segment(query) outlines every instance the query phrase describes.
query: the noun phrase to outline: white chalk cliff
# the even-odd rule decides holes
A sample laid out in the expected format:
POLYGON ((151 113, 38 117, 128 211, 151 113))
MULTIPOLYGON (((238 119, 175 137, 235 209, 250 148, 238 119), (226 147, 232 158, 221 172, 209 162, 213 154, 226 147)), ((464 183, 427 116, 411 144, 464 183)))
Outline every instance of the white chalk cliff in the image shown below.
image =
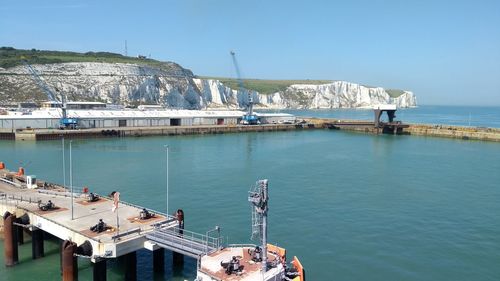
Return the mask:
MULTIPOLYGON (((34 65, 34 67, 42 77, 56 92, 65 94, 71 100, 101 101, 111 103, 128 105, 133 104, 163 104, 169 107, 193 109, 214 108, 244 108, 248 103, 248 92, 231 89, 217 80, 195 78, 190 71, 175 64, 168 70, 133 64, 105 63, 69 63, 34 65)), ((263 94, 253 91, 249 91, 257 108, 269 108, 273 109, 290 108, 310 109, 325 108, 352 108, 369 107, 379 104, 395 104, 399 107, 409 107, 416 106, 416 98, 412 92, 404 91, 397 98, 392 98, 385 89, 378 87, 368 87, 353 83, 342 81, 336 81, 331 83, 319 85, 303 84, 291 85, 282 91, 271 94, 263 94)), ((46 97, 36 84, 23 66, 17 66, 12 68, 0 69, 0 103, 4 104, 23 101, 45 101, 46 97)))

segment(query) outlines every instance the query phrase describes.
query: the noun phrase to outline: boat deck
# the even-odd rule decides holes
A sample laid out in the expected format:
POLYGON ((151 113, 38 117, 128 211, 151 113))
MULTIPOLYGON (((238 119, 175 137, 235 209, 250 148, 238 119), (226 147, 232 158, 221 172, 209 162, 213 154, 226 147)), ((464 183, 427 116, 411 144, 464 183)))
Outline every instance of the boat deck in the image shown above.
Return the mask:
MULTIPOLYGON (((203 256, 201 259, 199 271, 209 276, 218 280, 236 281, 267 280, 263 278, 261 270, 262 266, 260 262, 253 262, 248 251, 251 247, 228 247, 208 255, 203 256), (233 256, 237 257, 239 259, 242 269, 241 273, 228 275, 225 270, 221 265, 221 262, 227 262, 231 260, 233 256)), ((278 274, 282 269, 282 264, 278 262, 278 266, 270 269, 266 272, 266 276, 273 276, 278 274)), ((268 252, 268 262, 274 262, 279 258, 274 254, 268 252)))

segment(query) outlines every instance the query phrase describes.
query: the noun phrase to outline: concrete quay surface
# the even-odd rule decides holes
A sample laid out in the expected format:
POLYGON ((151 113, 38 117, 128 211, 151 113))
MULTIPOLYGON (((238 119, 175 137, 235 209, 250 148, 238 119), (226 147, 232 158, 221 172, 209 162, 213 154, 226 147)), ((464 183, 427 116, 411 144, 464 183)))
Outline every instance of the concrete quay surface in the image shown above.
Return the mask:
POLYGON ((97 202, 87 202, 86 195, 75 194, 73 198, 73 220, 71 214, 71 194, 66 190, 44 190, 20 188, 12 186, 5 182, 0 181, 0 211, 2 215, 6 212, 14 213, 18 218, 24 215, 29 217, 29 223, 26 227, 31 230, 40 229, 53 235, 63 240, 68 240, 80 245, 86 241, 90 242, 93 249, 92 258, 115 258, 146 247, 146 234, 154 230, 156 224, 173 227, 177 225, 175 218, 161 214, 155 214, 154 218, 143 220, 139 219, 141 208, 121 201, 116 212, 112 211, 113 202, 108 198, 101 197, 97 202), (103 219, 108 227, 106 231, 99 233, 92 232, 90 228, 98 223, 99 219, 103 219), (38 206, 39 201, 46 203, 49 199, 55 204, 56 209, 45 211, 40 210, 38 206))
POLYGON ((13 131, 9 130, 0 131, 0 139, 9 140, 16 140, 27 141, 60 139, 63 136, 68 139, 85 138, 118 137, 136 136, 134 137, 160 135, 175 135, 218 134, 232 133, 251 132, 286 131, 300 129, 314 128, 314 125, 310 126, 307 124, 264 124, 262 125, 208 125, 176 126, 140 127, 125 127, 103 128, 80 129, 74 130, 44 129, 26 129, 13 131))
MULTIPOLYGON (((101 128, 74 130, 42 129, 30 129, 14 131, 0 131, 0 140, 36 141, 39 140, 52 140, 59 139, 63 136, 68 139, 81 139, 111 137, 135 137, 159 135, 165 135, 172 136, 177 135, 218 134, 252 132, 262 132, 287 131, 309 129, 323 129, 333 125, 336 129, 343 130, 375 134, 383 133, 379 128, 375 128, 373 121, 365 120, 345 120, 317 118, 298 117, 306 123, 292 124, 237 125, 220 125, 186 126, 142 127, 121 127, 101 129, 101 128)), ((460 126, 417 124, 413 124, 403 123, 408 126, 397 132, 399 134, 437 137, 456 138, 454 139, 489 141, 500 142, 500 128, 494 128, 468 127, 460 126)))
MULTIPOLYGON (((500 128, 471 127, 444 125, 437 125, 419 124, 403 123, 409 127, 403 129, 400 134, 422 136, 451 138, 465 140, 472 140, 487 141, 500 142, 500 128)), ((325 128, 331 125, 335 125, 336 129, 343 130, 360 132, 378 134, 382 132, 374 127, 374 122, 358 120, 343 120, 331 119, 309 118, 302 118, 313 125, 317 128, 325 128)))

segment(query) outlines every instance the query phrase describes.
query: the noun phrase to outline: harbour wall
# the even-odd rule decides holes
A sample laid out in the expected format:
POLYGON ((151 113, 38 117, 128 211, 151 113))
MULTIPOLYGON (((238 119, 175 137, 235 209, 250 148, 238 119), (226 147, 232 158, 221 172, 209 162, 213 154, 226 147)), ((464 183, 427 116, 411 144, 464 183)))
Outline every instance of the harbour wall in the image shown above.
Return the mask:
POLYGON ((11 133, 3 133, 3 139, 10 140, 29 141, 52 140, 64 138, 71 139, 75 139, 117 137, 127 137, 131 136, 135 137, 161 135, 167 135, 171 136, 178 135, 219 134, 249 132, 260 132, 287 131, 301 129, 312 129, 316 128, 314 124, 267 124, 263 125, 215 125, 193 126, 178 126, 146 127, 121 127, 101 129, 60 130, 54 129, 33 129, 17 130, 11 133))
MULTIPOLYGON (((473 127, 442 125, 416 124, 404 124, 408 127, 406 127, 397 134, 435 137, 440 137, 467 140, 474 140, 500 142, 500 128, 473 127)), ((382 128, 375 128, 372 122, 368 121, 354 120, 322 119, 317 118, 304 118, 307 122, 315 125, 315 127, 332 128, 342 130, 378 134, 383 133, 382 128)))
POLYGON ((500 142, 500 129, 494 128, 470 127, 453 126, 443 125, 430 125, 414 124, 410 124, 409 128, 405 129, 408 134, 413 135, 427 136, 451 138, 467 140, 474 140, 489 141, 500 142))
MULTIPOLYGON (((306 122, 302 124, 282 124, 250 125, 219 125, 185 126, 141 127, 127 127, 83 129, 77 130, 35 129, 16 130, 15 132, 0 132, 0 140, 36 141, 61 139, 63 136, 68 139, 76 139, 118 137, 135 137, 161 135, 167 135, 172 136, 177 135, 218 134, 252 132, 261 132, 284 131, 311 129, 323 129, 327 128, 373 134, 379 134, 386 133, 385 129, 375 127, 373 121, 351 120, 323 119, 315 118, 302 118, 306 122)), ((454 138, 454 139, 487 141, 500 142, 500 129, 496 128, 470 127, 443 125, 411 124, 405 124, 406 126, 397 131, 397 134, 436 137, 454 138)), ((387 133, 393 133, 392 130, 387 133)))

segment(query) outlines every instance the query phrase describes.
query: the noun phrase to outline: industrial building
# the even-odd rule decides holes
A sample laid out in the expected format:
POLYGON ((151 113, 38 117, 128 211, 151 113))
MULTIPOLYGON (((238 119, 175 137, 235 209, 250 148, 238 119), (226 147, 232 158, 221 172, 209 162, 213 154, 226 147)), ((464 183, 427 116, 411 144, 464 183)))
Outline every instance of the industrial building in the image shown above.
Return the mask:
MULTIPOLYGON (((241 111, 221 111, 177 110, 80 110, 68 109, 67 114, 68 118, 74 118, 78 119, 78 128, 84 129, 89 128, 143 127, 172 126, 220 125, 235 125, 240 123, 241 119, 245 112, 241 111)), ((12 131, 29 128, 38 129, 52 129, 59 128, 61 116, 61 109, 55 108, 45 108, 27 113, 23 112, 10 111, 3 115, 0 115, 0 129, 3 131, 12 131)), ((257 113, 263 125, 264 124, 295 123, 296 119, 294 115, 283 113, 257 113)))

